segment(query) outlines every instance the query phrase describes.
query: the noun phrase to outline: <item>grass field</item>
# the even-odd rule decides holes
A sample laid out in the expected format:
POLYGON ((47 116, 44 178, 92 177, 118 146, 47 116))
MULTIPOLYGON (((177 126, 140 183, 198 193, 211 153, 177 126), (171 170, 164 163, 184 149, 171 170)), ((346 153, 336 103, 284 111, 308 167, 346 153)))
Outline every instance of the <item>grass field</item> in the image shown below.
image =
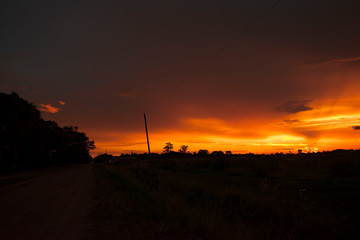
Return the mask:
POLYGON ((254 155, 211 157, 199 159, 155 159, 151 161, 141 160, 124 161, 115 165, 99 165, 94 168, 98 187, 97 196, 98 205, 94 214, 99 223, 96 234, 104 239, 260 239, 360 239, 359 217, 360 211, 358 205, 360 198, 360 156, 358 152, 285 155, 254 155))

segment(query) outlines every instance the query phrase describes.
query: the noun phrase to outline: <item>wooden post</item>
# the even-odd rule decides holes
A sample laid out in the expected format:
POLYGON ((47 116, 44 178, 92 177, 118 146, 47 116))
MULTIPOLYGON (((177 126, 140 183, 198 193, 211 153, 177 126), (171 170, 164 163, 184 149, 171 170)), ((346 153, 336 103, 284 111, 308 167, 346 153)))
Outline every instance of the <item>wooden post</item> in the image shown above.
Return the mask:
POLYGON ((146 114, 144 113, 145 128, 146 132, 147 141, 148 149, 148 153, 150 157, 150 147, 149 142, 148 131, 147 127, 146 114))

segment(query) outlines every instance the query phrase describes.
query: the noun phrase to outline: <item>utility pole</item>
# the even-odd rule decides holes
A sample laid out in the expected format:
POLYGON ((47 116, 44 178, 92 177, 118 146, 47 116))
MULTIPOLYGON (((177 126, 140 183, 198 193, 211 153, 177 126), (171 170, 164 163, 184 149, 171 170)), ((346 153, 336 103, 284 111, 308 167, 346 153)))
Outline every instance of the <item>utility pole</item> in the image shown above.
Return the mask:
POLYGON ((144 112, 144 118, 145 126, 146 134, 148 149, 148 153, 150 157, 150 147, 149 142, 148 131, 147 126, 146 115, 144 112))

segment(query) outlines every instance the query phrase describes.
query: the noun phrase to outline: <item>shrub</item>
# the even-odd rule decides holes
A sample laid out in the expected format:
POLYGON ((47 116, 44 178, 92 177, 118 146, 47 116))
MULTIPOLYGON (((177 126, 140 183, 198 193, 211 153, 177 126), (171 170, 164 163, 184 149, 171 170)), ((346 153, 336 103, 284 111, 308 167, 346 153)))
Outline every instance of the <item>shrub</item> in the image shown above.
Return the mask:
POLYGON ((154 167, 149 166, 145 166, 135 165, 130 169, 131 173, 132 176, 140 180, 145 186, 151 190, 158 190, 159 179, 158 174, 154 168, 154 167))

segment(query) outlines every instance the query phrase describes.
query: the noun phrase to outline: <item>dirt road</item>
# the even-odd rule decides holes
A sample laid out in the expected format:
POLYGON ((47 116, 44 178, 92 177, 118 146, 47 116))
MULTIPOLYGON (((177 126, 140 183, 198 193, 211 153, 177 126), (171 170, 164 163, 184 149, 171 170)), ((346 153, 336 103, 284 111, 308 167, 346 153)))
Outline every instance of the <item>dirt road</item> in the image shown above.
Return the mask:
POLYGON ((0 189, 0 239, 5 240, 10 239, 12 240, 19 239, 23 240, 28 239, 46 240, 53 239, 87 239, 91 238, 90 233, 91 224, 89 216, 94 206, 94 177, 91 165, 74 167, 48 175, 7 186, 0 189))

